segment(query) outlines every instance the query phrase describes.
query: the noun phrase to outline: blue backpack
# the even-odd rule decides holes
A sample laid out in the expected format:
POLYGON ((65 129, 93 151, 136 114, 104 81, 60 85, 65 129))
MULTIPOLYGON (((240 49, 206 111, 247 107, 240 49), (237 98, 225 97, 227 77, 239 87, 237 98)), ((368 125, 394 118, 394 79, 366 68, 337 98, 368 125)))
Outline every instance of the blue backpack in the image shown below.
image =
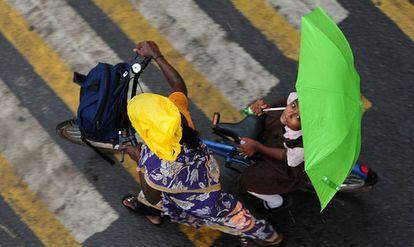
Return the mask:
POLYGON ((118 132, 129 127, 130 123, 126 114, 127 98, 130 76, 130 65, 126 63, 119 63, 114 66, 106 63, 99 63, 86 76, 75 72, 74 77, 74 81, 81 86, 80 95, 80 101, 77 113, 77 122, 83 139, 91 140, 97 142, 118 143, 118 132))
POLYGON ((150 62, 151 58, 145 58, 140 62, 137 55, 134 59, 132 65, 127 63, 119 63, 115 65, 100 63, 93 68, 86 76, 75 71, 73 81, 81 86, 80 95, 80 101, 77 113, 77 121, 82 140, 92 148, 108 162, 112 164, 115 162, 88 141, 108 143, 115 145, 123 143, 125 139, 119 132, 125 132, 129 133, 129 137, 135 140, 134 131, 127 115, 127 103, 129 84, 131 77, 131 72, 134 74, 131 98, 135 96, 139 85, 142 91, 138 78, 150 62))

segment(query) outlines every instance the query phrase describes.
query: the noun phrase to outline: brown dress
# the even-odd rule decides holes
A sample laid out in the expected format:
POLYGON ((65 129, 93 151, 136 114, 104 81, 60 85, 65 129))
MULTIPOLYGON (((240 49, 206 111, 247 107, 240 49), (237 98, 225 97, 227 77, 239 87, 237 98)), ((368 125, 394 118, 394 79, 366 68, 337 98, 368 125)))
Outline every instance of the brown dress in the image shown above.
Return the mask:
MULTIPOLYGON (((281 194, 293 191, 304 185, 308 180, 307 176, 304 170, 304 162, 295 167, 288 166, 287 161, 282 161, 268 157, 257 152, 252 158, 255 163, 246 168, 241 177, 241 186, 243 190, 253 192, 260 194, 281 194)), ((270 114, 266 114, 265 119, 265 129, 259 138, 259 141, 265 145, 271 147, 285 148, 283 144, 285 140, 283 136, 284 132, 284 126, 280 121, 281 112, 278 112, 270 114)), ((294 145, 297 147, 303 144, 300 142, 294 145)))

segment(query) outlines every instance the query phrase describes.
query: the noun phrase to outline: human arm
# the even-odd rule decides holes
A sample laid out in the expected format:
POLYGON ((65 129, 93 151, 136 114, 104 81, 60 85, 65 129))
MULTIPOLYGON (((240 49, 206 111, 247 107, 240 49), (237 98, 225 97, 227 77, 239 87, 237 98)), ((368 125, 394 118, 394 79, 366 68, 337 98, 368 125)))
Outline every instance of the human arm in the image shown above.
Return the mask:
POLYGON ((263 154, 271 158, 272 158, 283 161, 287 161, 287 149, 283 148, 270 147, 263 144, 250 138, 244 137, 242 138, 241 139, 243 144, 238 145, 238 150, 243 153, 245 154, 249 157, 253 156, 254 154, 258 152, 263 154))
POLYGON ((287 98, 281 98, 269 103, 268 103, 263 99, 256 100, 255 102, 250 105, 251 110, 257 115, 261 115, 263 113, 263 109, 275 107, 282 107, 286 106, 287 98))
POLYGON ((172 92, 183 92, 187 97, 187 89, 184 81, 180 74, 176 70, 166 59, 162 54, 158 47, 156 43, 152 41, 145 41, 138 43, 134 51, 138 53, 139 55, 152 58, 157 64, 161 70, 165 78, 171 87, 172 92))

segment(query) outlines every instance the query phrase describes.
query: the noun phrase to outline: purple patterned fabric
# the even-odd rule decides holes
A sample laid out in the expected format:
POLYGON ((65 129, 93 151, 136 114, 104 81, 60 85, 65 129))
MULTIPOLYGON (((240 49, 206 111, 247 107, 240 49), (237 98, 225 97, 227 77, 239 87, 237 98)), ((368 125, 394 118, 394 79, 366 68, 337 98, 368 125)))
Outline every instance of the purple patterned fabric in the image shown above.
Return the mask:
POLYGON ((175 162, 171 162, 159 159, 146 145, 142 145, 141 157, 138 168, 145 173, 145 179, 148 185, 162 192, 162 209, 165 215, 170 216, 172 221, 196 227, 205 226, 225 232, 230 234, 243 236, 263 240, 271 241, 277 238, 277 234, 271 226, 263 220, 256 220, 244 206, 230 194, 221 191, 219 166, 217 162, 206 147, 202 146, 201 150, 191 150, 182 145, 182 151, 175 162))

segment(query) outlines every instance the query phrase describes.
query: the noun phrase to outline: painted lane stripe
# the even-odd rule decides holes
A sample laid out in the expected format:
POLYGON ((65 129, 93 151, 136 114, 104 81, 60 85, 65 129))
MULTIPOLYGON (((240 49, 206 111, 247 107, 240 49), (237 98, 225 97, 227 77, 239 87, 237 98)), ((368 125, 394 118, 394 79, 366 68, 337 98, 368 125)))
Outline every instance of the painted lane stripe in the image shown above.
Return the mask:
POLYGON ((261 30, 263 34, 279 48, 285 55, 285 56, 294 60, 298 60, 299 54, 300 34, 288 23, 290 23, 297 28, 300 27, 300 21, 302 16, 318 5, 322 7, 328 11, 328 13, 335 17, 335 21, 340 21, 347 17, 348 12, 337 3, 333 1, 323 0, 303 0, 299 1, 279 0, 253 0, 248 2, 241 0, 232 0, 235 7, 257 28, 261 30), (275 10, 276 7, 278 11, 275 10))
MULTIPOLYGON (((1 151, 10 162, 17 175, 25 181, 33 192, 37 194, 71 232, 78 242, 82 242, 95 233, 103 231, 120 216, 102 199, 102 197, 75 167, 64 152, 55 144, 47 132, 42 128, 38 122, 12 93, 0 79, 0 97, 3 108, 0 114, 0 121, 2 125, 0 132, 0 137, 7 146, 1 148, 1 151), (94 209, 90 210, 90 201, 94 201, 94 209), (24 139, 18 137, 24 134, 24 139)), ((30 205, 30 200, 25 202, 30 205)))
POLYGON ((181 231, 184 232, 188 239, 191 240, 195 247, 208 247, 213 246, 214 242, 223 234, 219 231, 211 228, 206 227, 196 228, 180 224, 179 226, 181 231))
MULTIPOLYGON (((74 97, 79 93, 77 92, 73 92, 70 94, 65 94, 65 91, 59 90, 58 89, 60 88, 56 87, 52 87, 52 88, 56 94, 62 98, 64 98, 69 99, 64 103, 68 104, 70 97, 74 97)), ((100 220, 95 220, 96 223, 101 225, 100 226, 105 229, 101 230, 105 230, 109 224, 105 224, 104 220, 111 216, 111 214, 107 212, 96 211, 95 209, 94 209, 98 215, 103 213, 103 216, 98 216, 97 218, 103 217, 102 218, 104 219, 100 220)), ((126 166, 128 171, 137 179, 136 173, 134 167, 134 162, 127 162, 125 166, 126 166)), ((93 198, 89 198, 89 201, 92 202, 97 203, 101 203, 98 196, 93 198), (99 200, 95 200, 95 199, 95 198, 99 200)), ((82 203, 83 207, 87 208, 95 208, 94 205, 87 205, 86 203, 82 203)), ((84 226, 86 226, 90 225, 90 231, 93 231, 95 227, 93 224, 84 224, 84 226)), ((69 106, 73 112, 76 108, 77 102, 76 104, 70 105, 69 106)), ((40 45, 38 44, 47 46, 46 45, 42 43, 41 39, 37 37, 37 39, 40 41, 35 45, 39 46, 40 45)), ((64 65, 63 61, 56 59, 55 63, 56 62, 60 63, 64 65)), ((30 61, 36 69, 37 65, 32 63, 37 62, 33 60, 30 61)), ((64 80, 57 80, 54 82, 59 83, 64 80)), ((47 52, 53 52, 50 48, 47 52)), ((19 51, 25 55, 21 50, 20 48, 19 51)), ((89 233, 86 230, 84 234, 85 234, 89 233)), ((81 228, 79 228, 79 230, 84 230, 81 228)), ((40 72, 36 70, 37 74, 38 73, 40 72)), ((80 239, 83 236, 79 236, 80 239)), ((88 219, 88 217, 86 217, 84 218, 88 219)), ((24 23, 24 20, 21 21, 24 23)), ((8 36, 9 40, 11 39, 8 36)), ((91 217, 94 215, 90 215, 92 216, 88 216, 91 217)), ((70 200, 69 198, 69 202, 71 202, 70 200)), ((43 78, 45 78, 44 75, 43 78)), ((75 102, 78 100, 74 101, 75 102)))
POLYGON ((136 11, 131 3, 126 0, 94 0, 94 2, 111 20, 115 22, 130 39, 135 41, 148 40, 153 40, 158 43, 169 60, 183 76, 189 88, 189 97, 208 117, 212 116, 219 108, 225 121, 233 121, 241 119, 241 115, 237 109, 232 106, 232 105, 214 85, 210 84, 207 78, 206 78, 170 44, 158 30, 153 27, 140 12, 136 11), (214 100, 207 100, 210 98, 214 98, 214 100))
POLYGON ((77 14, 77 13, 62 0, 51 1, 37 0, 5 0, 11 5, 22 15, 32 31, 36 32, 65 62, 72 70, 85 73, 99 61, 108 61, 110 64, 121 60, 118 57, 77 14))
MULTIPOLYGON (((117 3, 116 6, 111 8, 108 4, 114 4, 110 1, 94 1, 100 7, 132 40, 153 40, 157 42, 172 63, 184 77, 189 88, 189 94, 190 98, 207 116, 211 116, 213 112, 220 109, 224 117, 232 121, 240 119, 238 111, 231 106, 228 107, 231 111, 223 109, 223 104, 231 104, 225 99, 221 100, 221 93, 209 85, 207 79, 202 76, 196 69, 179 54, 157 30, 152 27, 138 11, 135 11, 132 5, 128 9, 129 3, 117 3), (214 101, 207 101, 206 95, 210 95, 222 105, 221 107, 215 106, 214 101), (133 11, 121 22, 121 15, 129 12, 133 11), (110 11, 115 11, 121 6, 124 8, 119 9, 120 12, 107 12, 110 11), (205 85, 192 83, 192 82, 204 82, 205 85), (192 94, 193 91, 202 94, 192 94), (145 37, 142 37, 143 34, 149 34, 145 37), (127 20, 133 21, 130 24, 127 20)), ((211 246, 222 233, 207 228, 197 229, 180 225, 180 229, 194 245, 198 247, 205 246, 211 246)), ((136 172, 133 177, 139 182, 136 172)))
MULTIPOLYGON (((97 6, 90 0, 68 0, 67 2, 99 35, 121 58, 127 61, 131 59, 131 50, 135 45, 134 41, 129 38, 119 27, 116 23, 112 20, 97 6)), ((162 74, 154 64, 151 64, 143 74, 142 78, 147 84, 151 91, 163 95, 168 95, 171 90, 162 74)), ((197 129, 202 133, 204 137, 208 136, 212 136, 210 121, 211 116, 207 116, 189 99, 189 107, 194 119, 197 119, 197 129)))
POLYGON ((5 157, 0 154, 0 194, 4 199, 12 208, 14 212, 18 215, 33 232, 45 246, 81 246, 64 226, 47 207, 36 195, 19 176, 14 173, 12 166, 5 157))
MULTIPOLYGON (((123 169, 116 165, 112 167, 106 163, 94 152, 91 149, 71 144, 56 135, 55 127, 59 120, 70 118, 73 114, 69 109, 55 93, 46 84, 35 72, 33 68, 0 32, 0 42, 3 46, 0 50, 0 57, 9 57, 8 63, 0 63, 1 77, 21 103, 41 125, 43 129, 49 133, 52 139, 70 159, 72 163, 85 177, 120 216, 120 218, 114 222, 105 231, 95 234, 82 243, 87 246, 106 246, 110 242, 115 242, 121 245, 130 245, 132 240, 136 243, 140 243, 143 238, 155 230, 151 227, 135 229, 142 224, 148 223, 145 218, 133 217, 119 202, 120 198, 127 192, 135 193, 137 189, 137 184, 129 174, 123 169), (14 73, 7 73, 12 67, 14 73), (131 236, 131 238, 125 238, 126 235, 131 236)), ((171 236, 167 236, 180 242, 185 246, 189 246, 189 242, 175 225, 165 225, 171 236)), ((153 235, 154 241, 160 242, 165 241, 166 235, 153 235)), ((92 210, 88 201, 88 208, 84 210, 92 210)), ((18 140, 23 139, 20 135, 18 140)), ((17 142, 16 137, 13 143, 17 142)))
POLYGON ((53 90, 63 92, 62 99, 74 113, 76 110, 78 103, 79 87, 72 82, 72 78, 73 74, 66 64, 62 62, 58 54, 51 49, 36 33, 30 31, 30 27, 22 17, 8 4, 4 0, 0 0, 0 23, 0 31, 14 46, 33 66, 37 74, 39 74, 42 78, 53 90))
POLYGON ((283 16, 279 15, 271 5, 265 0, 253 0, 249 1, 239 0, 232 0, 232 2, 237 9, 258 29, 265 35, 268 40, 272 41, 285 56, 289 58, 297 61, 299 56, 300 35, 289 23, 283 16))
POLYGON ((250 102, 259 97, 264 97, 272 88, 278 84, 279 80, 266 70, 241 47, 236 43, 228 39, 226 32, 216 23, 192 1, 184 0, 176 0, 173 5, 165 1, 159 0, 131 0, 136 9, 142 13, 148 21, 164 35, 173 46, 205 76, 228 98, 235 107, 240 109, 246 106, 250 102))
MULTIPOLYGON (((115 53, 124 61, 130 61, 135 57, 135 53, 132 50, 136 44, 126 36, 118 26, 111 20, 90 0, 68 0, 64 2, 73 9, 81 19, 87 23, 87 24, 111 49, 115 53)), ((150 84, 146 84, 150 89, 150 91, 166 95, 169 93, 169 89, 164 83, 156 84, 156 82, 164 82, 163 77, 154 64, 150 64, 141 78, 145 81, 151 82, 150 84)))
POLYGON ((267 0, 277 11, 280 14, 286 18, 296 29, 300 30, 301 24, 301 20, 302 16, 308 13, 318 6, 322 8, 333 18, 336 23, 340 23, 342 21, 348 16, 349 12, 344 8, 338 2, 334 0, 298 0, 294 1, 288 0, 267 0))
MULTIPOLYGON (((133 6, 129 2, 95 1, 96 5, 102 9, 132 40, 155 40, 160 46, 171 62, 181 73, 185 79, 189 88, 189 94, 190 98, 207 116, 211 116, 214 111, 220 109, 224 119, 229 119, 226 121, 234 121, 241 118, 239 112, 224 98, 220 92, 208 83, 207 79, 202 76, 195 68, 178 53, 158 31, 151 26, 139 12, 134 10, 133 6), (215 98, 211 101, 206 100, 209 95, 215 98)), ((181 226, 180 229, 198 246, 205 246, 208 240, 208 245, 212 244, 221 234, 219 232, 208 229, 198 230, 181 226), (200 241, 197 240, 201 234, 206 242, 200 245, 200 241)))
MULTIPOLYGON (((36 0, 7 0, 25 19, 30 27, 34 31, 57 53, 62 60, 62 63, 67 64, 71 70, 86 73, 100 61, 113 64, 122 61, 118 56, 74 10, 65 2, 61 0, 50 1, 36 0)), ((136 164, 127 158, 122 165, 134 176, 137 176, 134 168, 136 164)), ((61 98, 68 97, 77 100, 77 95, 66 96, 64 91, 55 91, 61 98)), ((142 85, 145 92, 151 92, 143 82, 142 85)), ((53 81, 54 85, 60 84, 60 81, 53 81)), ((115 155, 118 159, 120 155, 115 155)))
POLYGON ((267 39, 261 31, 252 25, 250 21, 239 11, 235 7, 231 1, 212 1, 194 0, 195 3, 218 24, 226 31, 228 39, 238 44, 266 69, 267 71, 271 72, 273 76, 277 77, 280 81, 277 86, 273 88, 265 98, 265 99, 270 100, 281 97, 285 97, 292 89, 296 78, 296 72, 297 62, 285 57, 283 53, 279 50, 275 44, 267 39))
MULTIPOLYGON (((111 63, 119 62, 120 58, 100 38, 83 20, 74 10, 63 1, 49 1, 33 0, 29 1, 15 0, 8 0, 23 16, 28 23, 27 24, 33 30, 54 50, 63 61, 58 61, 64 68, 66 63, 73 70, 85 73, 99 61, 103 61, 111 63)), ((58 90, 65 88, 58 85, 66 80, 61 80, 52 81, 53 85, 52 89, 63 99, 67 99, 64 103, 77 101, 77 92, 71 95, 66 94, 67 90, 58 90)), ((134 178, 138 177, 135 169, 136 163, 127 158, 122 165, 134 178)), ((51 49, 49 50, 45 48, 44 50, 48 50, 46 57, 54 57, 50 53, 51 49)), ((68 105, 75 114, 74 108, 79 104, 76 102, 76 106, 68 105)), ((143 89, 147 92, 151 91, 142 83, 143 89)), ((66 75, 70 73, 72 77, 72 71, 63 71, 66 75)), ((40 74, 44 79, 48 76, 40 74)), ((38 64, 34 64, 32 59, 32 65, 36 66, 38 64)), ((119 154, 114 155, 119 159, 119 154)), ((74 85, 71 81, 70 85, 74 85)), ((37 44, 30 44, 33 46, 37 44)))
MULTIPOLYGON (((233 3, 238 10, 257 28, 271 41, 288 57, 298 60, 300 41, 300 33, 293 27, 281 16, 264 0, 253 0, 248 2, 240 0, 232 0, 233 3)), ((364 109, 366 110, 370 108, 372 104, 366 97, 362 96, 363 98, 364 109)), ((311 6, 313 1, 305 0, 306 4, 303 4, 302 9, 311 6)), ((334 13, 339 12, 337 9, 334 13)), ((333 4, 329 9, 332 9, 333 4)))
MULTIPOLYGON (((22 221, 21 217, 8 204, 0 193, 0 234, 2 237, 2 241, 8 243, 8 246, 20 246, 35 247, 44 245, 31 229, 28 226, 26 222, 22 221)), ((10 184, 7 185, 10 186, 10 184)))
MULTIPOLYGON (((50 1, 38 0, 6 0, 24 17, 31 29, 37 33, 64 61, 72 70, 77 72, 86 73, 99 62, 104 62, 112 64, 122 61, 118 56, 96 33, 65 1, 61 0, 50 1)), ((146 85, 142 84, 145 91, 149 91, 146 85)))
MULTIPOLYGON (((35 70, 42 78, 47 80, 49 86, 55 90, 61 90, 63 95, 63 100, 70 106, 73 111, 77 104, 77 100, 73 100, 77 94, 77 87, 73 89, 76 93, 68 92, 74 84, 65 79, 69 73, 69 69, 49 47, 34 33, 28 32, 26 22, 7 4, 3 1, 0 1, 0 11, 3 17, 0 22, 0 30, 10 42, 14 42, 15 47, 31 62, 35 70)), ((102 208, 97 212, 105 216, 100 219, 93 214, 87 214, 78 209, 78 207, 87 205, 87 200, 76 194, 72 189, 67 191, 59 185, 60 181, 54 181, 58 194, 64 195, 67 193, 74 197, 66 199, 69 205, 63 204, 65 201, 53 194, 53 188, 49 188, 51 194, 43 195, 49 199, 45 201, 53 211, 63 206, 60 210, 58 216, 62 221, 73 233, 76 238, 81 242, 94 233, 102 231, 112 223, 119 216, 102 200, 102 208), (82 222, 87 223, 82 226, 77 225, 82 222), (69 216, 75 212, 80 211, 73 216, 69 216)), ((46 155, 46 149, 44 155, 47 160, 43 160, 43 165, 50 166, 54 157, 65 157, 62 159, 57 159, 59 169, 52 170, 58 173, 60 169, 68 169, 67 158, 60 149, 57 148, 49 138, 44 138, 45 146, 56 152, 53 156, 46 155)), ((79 191, 91 197, 102 198, 95 190, 88 188, 91 184, 82 182, 80 173, 68 182, 74 182, 73 188, 79 188, 79 191)), ((23 132, 16 132, 14 138, 10 138, 10 143, 23 132)), ((45 177, 44 180, 34 180, 40 183, 54 178, 45 177)), ((33 150, 33 147, 26 147, 33 151, 33 155, 39 155, 33 150)), ((28 171, 21 171, 20 175, 24 175, 28 171)), ((38 136, 33 136, 32 140, 37 140, 38 136)), ((8 158, 15 164, 15 160, 8 158)), ((20 126, 21 122, 16 125, 10 126, 20 126)), ((40 131, 44 132, 39 125, 40 131)), ((63 182, 67 180, 62 178, 63 182)))
POLYGON ((408 0, 372 0, 372 2, 386 14, 390 19, 394 21, 397 26, 414 42, 414 7, 413 3, 408 0))

